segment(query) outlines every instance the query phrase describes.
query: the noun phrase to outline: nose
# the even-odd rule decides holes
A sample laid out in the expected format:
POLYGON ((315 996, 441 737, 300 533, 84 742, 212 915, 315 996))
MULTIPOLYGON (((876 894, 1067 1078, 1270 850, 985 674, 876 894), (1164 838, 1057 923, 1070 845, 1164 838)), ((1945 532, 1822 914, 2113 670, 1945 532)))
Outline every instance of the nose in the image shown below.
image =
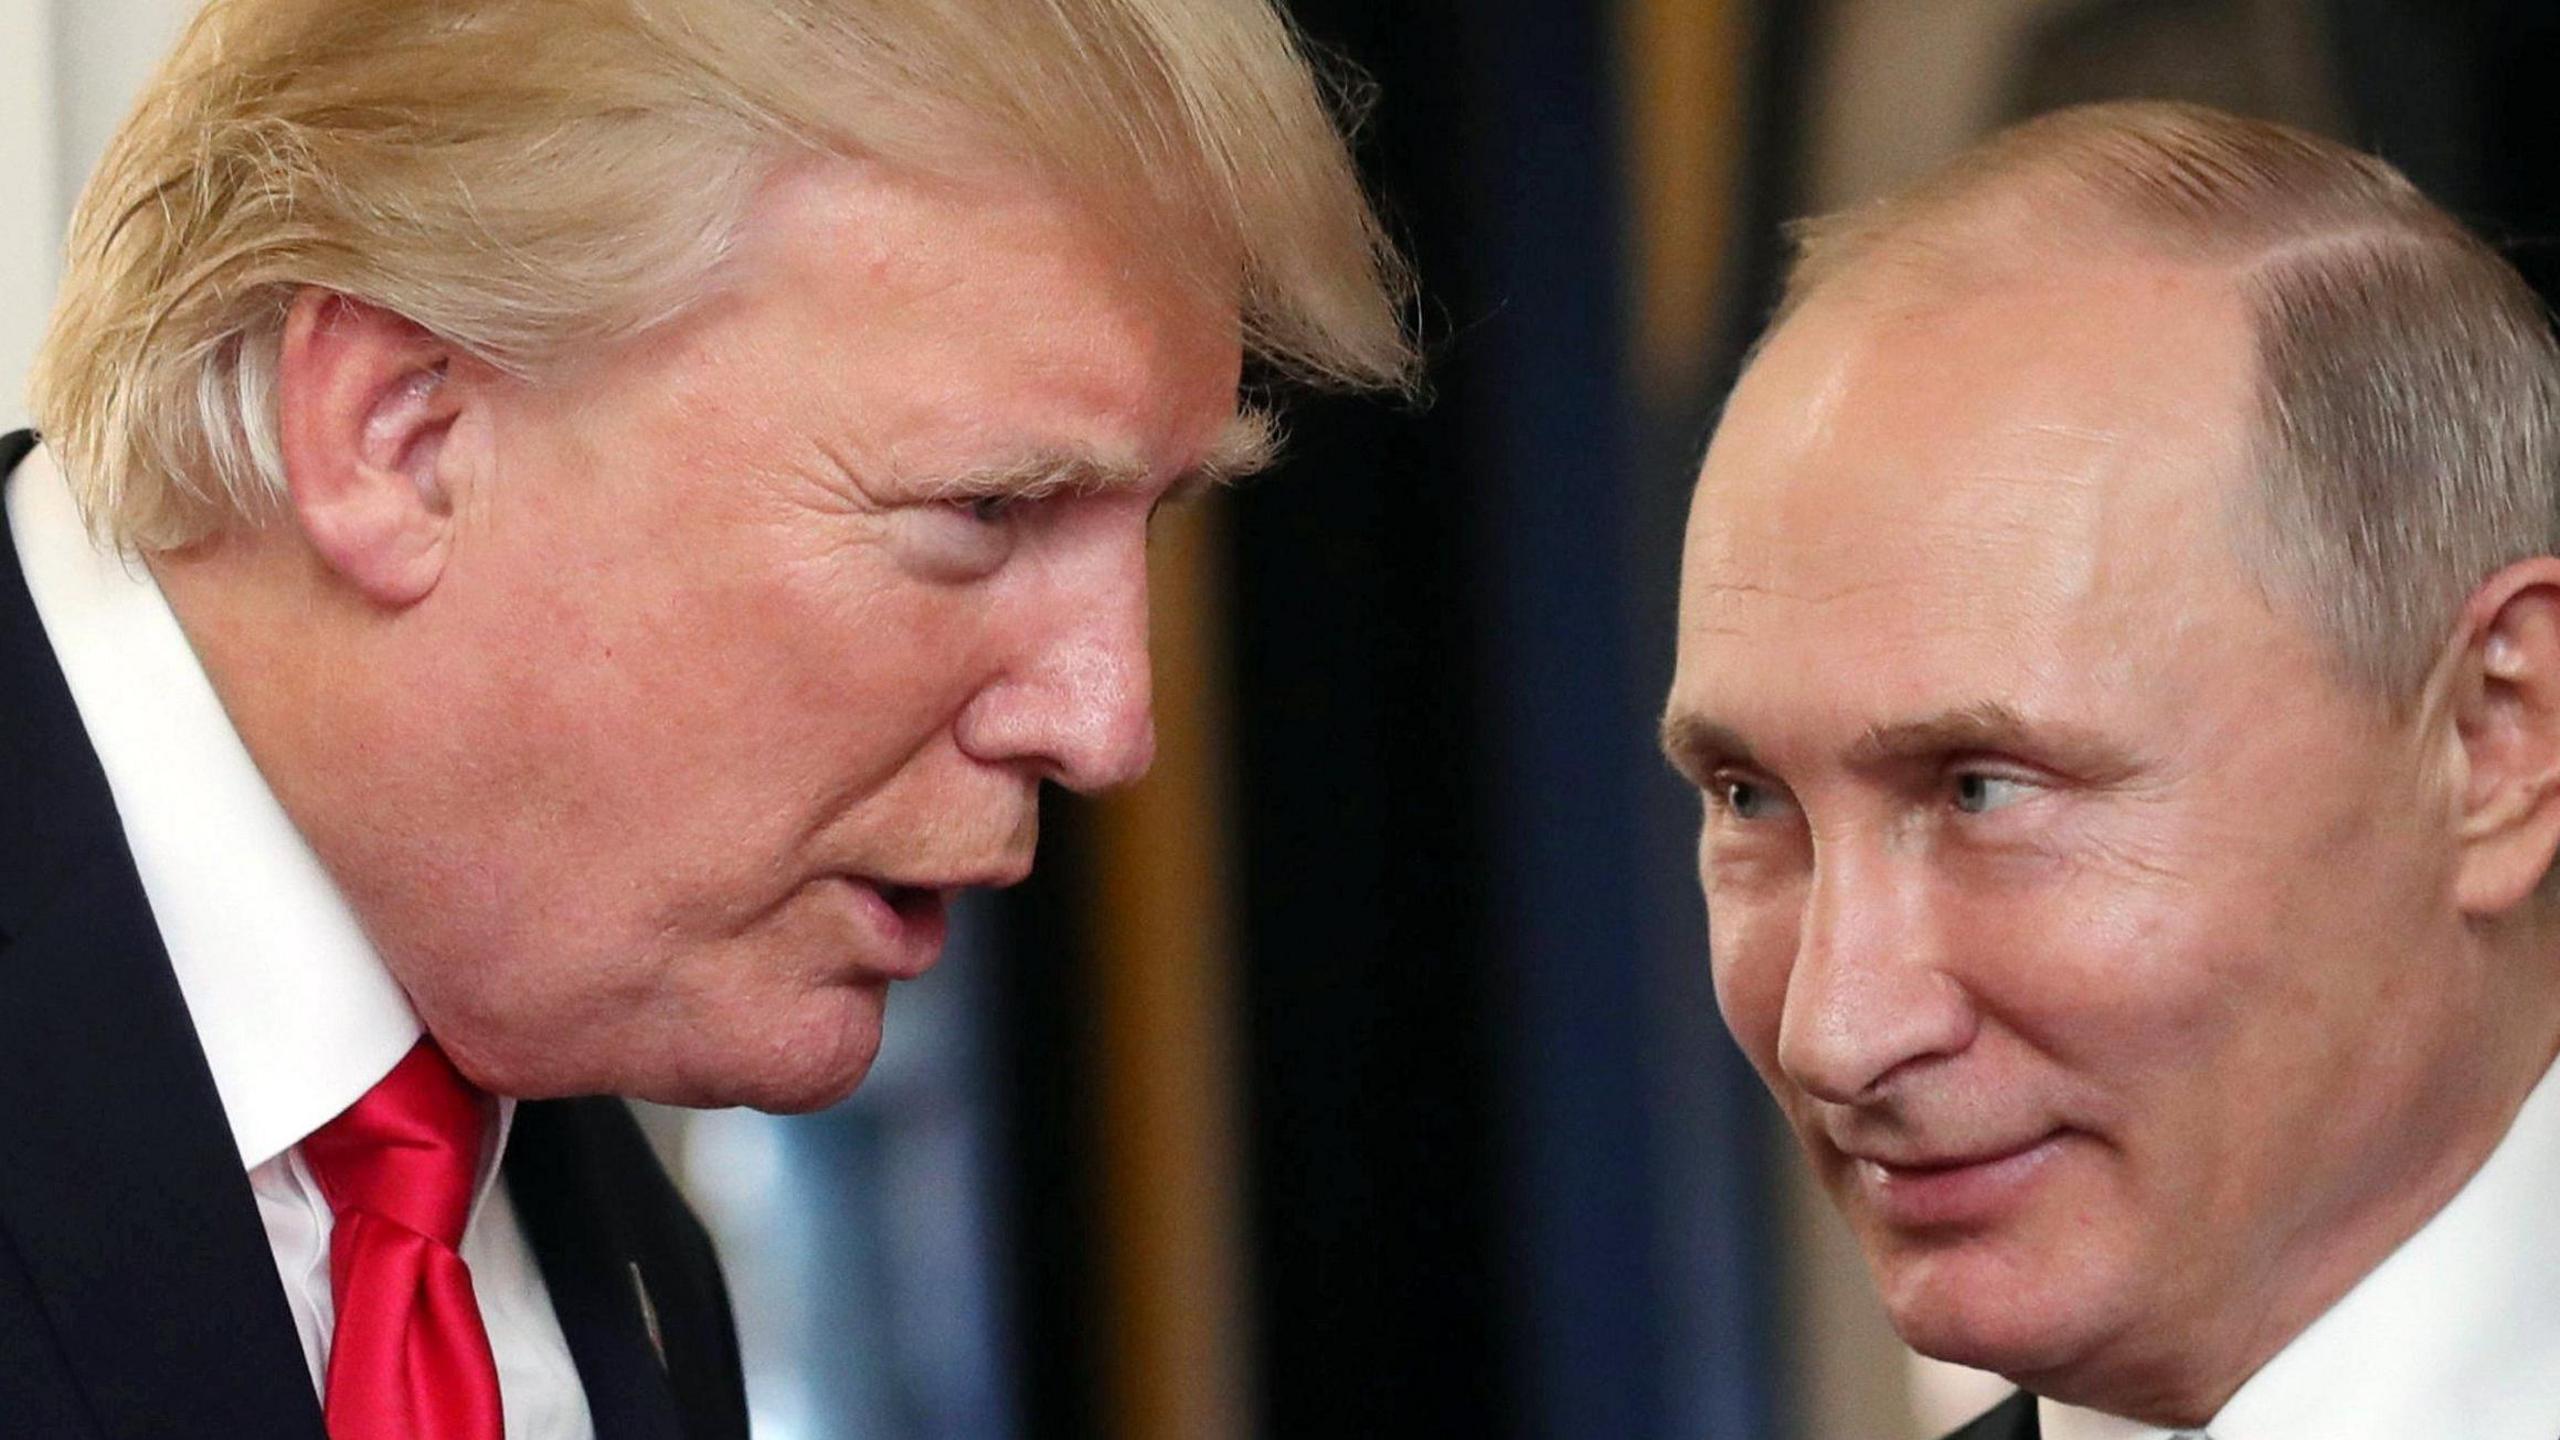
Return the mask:
POLYGON ((1844 1105, 1871 1097, 1907 1066, 1960 1053, 1972 1042, 1979 1021, 1970 996, 1947 969, 1944 942, 1933 911, 1923 862, 1880 850, 1836 853, 1816 861, 1799 924, 1796 955, 1787 981, 1777 1054, 1781 1070, 1809 1096, 1844 1105))
POLYGON ((1028 765, 1043 777, 1088 794, 1131 783, 1146 773, 1154 753, 1146 564, 1142 533, 1137 543, 1088 558, 1089 563, 1051 566, 1054 583, 1045 594, 1027 598, 1019 614, 1023 635, 1012 663, 964 707, 957 726, 961 749, 984 763, 1028 765))

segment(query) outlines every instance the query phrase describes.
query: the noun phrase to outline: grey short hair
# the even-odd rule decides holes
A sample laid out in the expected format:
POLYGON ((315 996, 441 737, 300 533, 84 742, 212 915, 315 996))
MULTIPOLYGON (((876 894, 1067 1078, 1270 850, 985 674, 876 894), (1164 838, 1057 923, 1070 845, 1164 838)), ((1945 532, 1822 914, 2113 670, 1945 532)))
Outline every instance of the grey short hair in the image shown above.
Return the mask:
POLYGON ((1281 372, 1349 386, 1409 384, 1414 358, 1403 315, 1410 282, 1355 179, 1334 105, 1293 31, 1267 0, 207 0, 115 139, 75 211, 60 298, 34 371, 31 410, 71 476, 93 530, 131 548, 166 548, 275 515, 282 500, 272 379, 286 305, 305 286, 337 291, 398 313, 500 368, 529 377, 652 329, 709 295, 757 185, 794 155, 855 155, 929 174, 1007 163, 1061 185, 1191 288, 1237 304, 1250 349, 1281 372))
POLYGON ((2272 597, 2312 622, 2349 678, 2401 713, 2416 702, 2464 601, 2504 564, 2560 550, 2560 360, 2545 307, 2508 262, 2381 160, 2300 130, 2183 104, 2129 101, 2059 110, 1992 137, 1910 191, 1873 205, 1801 224, 1779 323, 1820 290, 1856 282, 1954 284, 1997 277, 2042 254, 2128 252, 2228 271, 2254 317, 2260 390, 2254 493, 2243 551, 2272 597))

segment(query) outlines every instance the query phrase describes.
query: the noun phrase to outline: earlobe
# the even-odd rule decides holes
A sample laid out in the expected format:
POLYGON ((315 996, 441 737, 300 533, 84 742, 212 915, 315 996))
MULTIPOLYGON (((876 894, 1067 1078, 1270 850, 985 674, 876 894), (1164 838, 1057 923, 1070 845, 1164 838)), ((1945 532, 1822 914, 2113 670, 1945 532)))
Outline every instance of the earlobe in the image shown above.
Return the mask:
POLYGON ((2460 766, 2458 899, 2464 912, 2483 918, 2512 910, 2534 895, 2560 846, 2560 559, 2539 557, 2510 566, 2485 581, 2466 605, 2456 642, 2454 712, 2460 766))
POLYGON ((279 359, 277 394, 279 440, 291 510, 303 536, 324 565, 374 604, 398 609, 418 602, 435 587, 449 553, 454 509, 445 471, 444 444, 452 431, 459 403, 451 383, 452 347, 414 323, 381 308, 328 292, 307 289, 296 297, 287 313, 279 359))

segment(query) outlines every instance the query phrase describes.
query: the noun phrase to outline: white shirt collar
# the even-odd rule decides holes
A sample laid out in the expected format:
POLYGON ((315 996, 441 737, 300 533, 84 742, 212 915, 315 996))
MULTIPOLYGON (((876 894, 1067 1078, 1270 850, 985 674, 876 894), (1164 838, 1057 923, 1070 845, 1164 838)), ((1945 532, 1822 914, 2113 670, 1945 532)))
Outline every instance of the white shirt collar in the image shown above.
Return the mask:
MULTIPOLYGON (((2392 1440, 2414 1435, 2459 1434, 2466 1440, 2550 1440, 2560 1433, 2560 1066, 2536 1085, 2500 1145, 2452 1201, 2246 1382, 2206 1428, 2214 1440, 2392 1440)), ((2040 1400, 2039 1421, 2045 1440, 2150 1440, 2175 1433, 2040 1400)))
MULTIPOLYGON (((140 562, 97 547, 86 530, 55 460, 40 446, 19 465, 6 490, 6 508, 30 593, 113 794, 137 868, 246 1168, 285 1152, 355 1101, 403 1057, 422 1034, 421 1024, 329 876, 264 783, 150 573, 140 562)), ((488 1158, 494 1161, 513 1107, 502 1103, 488 1158)))
POLYGON ((2140 1422, 2095 1411, 2062 1405, 2040 1397, 2037 1402, 2039 1429, 2042 1440, 2163 1440, 2178 1433, 2140 1422))

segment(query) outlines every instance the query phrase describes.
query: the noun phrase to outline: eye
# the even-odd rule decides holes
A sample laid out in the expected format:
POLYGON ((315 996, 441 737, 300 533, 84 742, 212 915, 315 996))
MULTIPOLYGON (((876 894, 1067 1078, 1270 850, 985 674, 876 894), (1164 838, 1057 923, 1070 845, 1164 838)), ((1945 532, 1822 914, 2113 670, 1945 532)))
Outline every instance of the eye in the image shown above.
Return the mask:
POLYGON ((905 562, 938 582, 963 583, 980 580, 1000 570, 1019 545, 1024 530, 1023 517, 1016 511, 1023 498, 1002 492, 948 494, 924 499, 897 508, 896 530, 905 562))
POLYGON ((1707 790, 1710 804, 1725 811, 1737 819, 1747 821, 1764 818, 1776 808, 1777 798, 1772 787, 1745 777, 1724 774, 1710 780, 1707 790))
POLYGON ((956 497, 947 502, 951 507, 967 516, 973 523, 991 527, 1003 523, 1020 502, 1021 497, 1006 492, 983 495, 956 497))
POLYGON ((2005 808, 2029 797, 2037 788, 2025 781, 1979 771, 1964 771, 1955 776, 1953 798, 1955 809, 1970 814, 1982 814, 2005 808))

